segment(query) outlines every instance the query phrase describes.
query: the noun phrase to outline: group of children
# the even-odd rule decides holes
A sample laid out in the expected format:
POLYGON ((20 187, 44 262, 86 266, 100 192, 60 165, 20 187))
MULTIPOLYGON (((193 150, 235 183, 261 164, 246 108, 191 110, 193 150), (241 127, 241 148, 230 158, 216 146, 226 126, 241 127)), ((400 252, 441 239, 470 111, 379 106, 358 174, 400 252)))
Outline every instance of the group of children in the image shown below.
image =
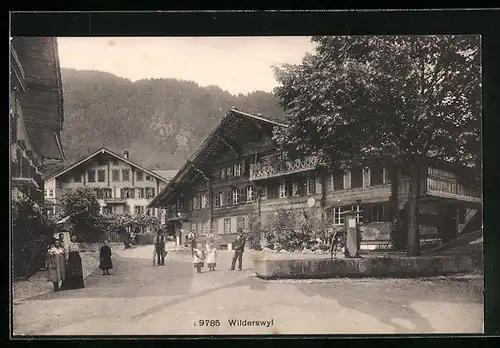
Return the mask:
POLYGON ((201 270, 204 266, 206 260, 209 271, 214 271, 216 266, 216 261, 217 255, 215 243, 213 239, 208 239, 204 249, 199 241, 193 249, 193 263, 198 273, 202 273, 201 270))

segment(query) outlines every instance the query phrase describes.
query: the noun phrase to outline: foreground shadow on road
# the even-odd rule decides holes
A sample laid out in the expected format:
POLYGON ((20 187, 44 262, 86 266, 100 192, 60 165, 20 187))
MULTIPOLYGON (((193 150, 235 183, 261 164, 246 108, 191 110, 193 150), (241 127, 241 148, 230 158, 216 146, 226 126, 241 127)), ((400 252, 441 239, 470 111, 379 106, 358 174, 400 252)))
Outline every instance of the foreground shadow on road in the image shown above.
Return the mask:
POLYGON ((469 289, 461 289, 458 283, 445 284, 444 282, 418 282, 414 280, 410 280, 407 285, 404 281, 395 282, 387 279, 374 279, 366 282, 360 281, 341 281, 324 284, 296 284, 297 289, 308 296, 319 296, 337 301, 342 306, 368 315, 376 319, 380 322, 392 328, 398 333, 433 333, 435 330, 426 318, 412 307, 412 303, 417 301, 434 302, 453 302, 460 303, 481 301, 476 299, 477 291, 469 289), (397 321, 409 322, 412 326, 400 325, 397 321))

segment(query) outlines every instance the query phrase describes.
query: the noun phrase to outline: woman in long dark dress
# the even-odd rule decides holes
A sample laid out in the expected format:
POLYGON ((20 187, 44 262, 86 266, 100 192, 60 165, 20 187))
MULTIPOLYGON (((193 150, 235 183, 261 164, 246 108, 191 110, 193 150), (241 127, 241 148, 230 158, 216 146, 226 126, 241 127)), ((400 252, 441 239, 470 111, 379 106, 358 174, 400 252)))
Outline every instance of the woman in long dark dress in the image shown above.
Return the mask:
POLYGON ((70 289, 68 290, 76 289, 80 289, 85 287, 84 283, 82 261, 79 252, 79 247, 76 241, 77 241, 76 236, 72 236, 71 240, 68 244, 68 264, 66 280, 63 282, 64 289, 70 289))
POLYGON ((100 250, 100 263, 99 267, 102 271, 104 276, 105 275, 110 275, 109 270, 113 267, 111 257, 112 253, 111 249, 107 243, 106 239, 103 245, 100 250))

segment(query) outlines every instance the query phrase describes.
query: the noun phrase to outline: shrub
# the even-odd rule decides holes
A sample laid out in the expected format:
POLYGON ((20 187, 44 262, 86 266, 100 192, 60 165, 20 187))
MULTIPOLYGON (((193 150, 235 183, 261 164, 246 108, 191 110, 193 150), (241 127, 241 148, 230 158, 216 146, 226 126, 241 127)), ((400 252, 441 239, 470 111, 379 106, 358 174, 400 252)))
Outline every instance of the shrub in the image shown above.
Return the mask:
POLYGON ((28 278, 38 271, 45 264, 45 253, 48 245, 51 241, 56 230, 55 225, 49 221, 43 213, 42 208, 28 198, 23 198, 12 202, 12 239, 13 273, 15 277, 24 277, 28 278))
POLYGON ((267 243, 267 247, 272 249, 277 247, 289 251, 301 250, 309 244, 317 240, 327 243, 328 239, 326 230, 327 222, 322 217, 319 210, 313 209, 279 209, 274 214, 269 216, 263 224, 262 229, 267 243))

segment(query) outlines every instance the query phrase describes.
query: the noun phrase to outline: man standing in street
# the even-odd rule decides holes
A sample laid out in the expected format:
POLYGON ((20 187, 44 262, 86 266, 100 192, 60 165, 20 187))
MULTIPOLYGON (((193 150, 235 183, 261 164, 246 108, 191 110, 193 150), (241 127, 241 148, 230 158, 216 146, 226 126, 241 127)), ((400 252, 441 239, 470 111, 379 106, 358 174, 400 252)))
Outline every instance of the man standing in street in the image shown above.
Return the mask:
POLYGON ((166 241, 164 235, 163 236, 163 231, 159 230, 157 235, 156 237, 155 246, 155 250, 157 258, 157 263, 160 267, 165 265, 165 261, 166 241))
POLYGON ((232 264, 230 270, 235 270, 235 266, 237 259, 238 261, 238 267, 241 272, 242 268, 242 258, 246 241, 245 238, 242 228, 238 228, 238 235, 234 243, 234 251, 235 249, 234 255, 232 260, 232 264))
POLYGON ((191 230, 188 236, 188 241, 190 244, 192 255, 193 257, 194 253, 194 249, 196 248, 197 244, 196 236, 193 230, 191 230))

